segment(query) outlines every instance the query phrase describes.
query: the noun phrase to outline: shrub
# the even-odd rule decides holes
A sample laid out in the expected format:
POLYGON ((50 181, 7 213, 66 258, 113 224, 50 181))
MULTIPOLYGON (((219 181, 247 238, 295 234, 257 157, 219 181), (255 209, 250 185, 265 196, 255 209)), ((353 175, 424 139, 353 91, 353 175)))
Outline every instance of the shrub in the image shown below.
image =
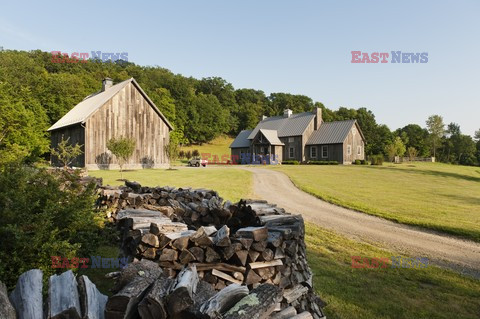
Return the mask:
POLYGON ((371 165, 383 165, 384 157, 382 154, 377 154, 379 155, 370 155, 371 165))
POLYGON ((352 163, 356 165, 361 165, 362 163, 360 162, 362 161, 357 159, 352 163))
POLYGON ((196 149, 194 151, 193 149, 192 156, 195 157, 199 157, 200 155, 199 151, 196 149))
POLYGON ((282 161, 282 164, 289 165, 298 165, 300 164, 299 161, 295 160, 289 160, 285 161, 282 161))
POLYGON ((340 164, 336 161, 309 161, 308 164, 311 165, 337 165, 340 164))
POLYGON ((361 162, 361 165, 368 165, 368 161, 364 160, 359 161, 361 162))
POLYGON ((184 150, 180 150, 178 154, 179 159, 184 159, 185 157, 185 151, 184 150))
POLYGON ((192 156, 192 155, 191 151, 186 151, 185 153, 185 157, 186 159, 190 159, 192 156))
POLYGON ((72 145, 69 142, 70 136, 65 140, 62 135, 61 142, 58 144, 56 149, 51 148, 51 154, 56 157, 61 164, 66 168, 71 165, 76 158, 84 152, 81 149, 83 145, 78 144, 72 145))
POLYGON ((5 167, 0 173, 0 236, 1 240, 0 251, 0 277, 10 289, 14 286, 20 274, 32 268, 38 268, 42 270, 45 278, 55 273, 56 269, 51 268, 51 256, 74 257, 87 257, 95 251, 102 239, 101 235, 103 220, 102 214, 94 212, 96 186, 92 183, 85 186, 80 183, 79 173, 73 173, 66 170, 48 170, 16 164, 5 167))

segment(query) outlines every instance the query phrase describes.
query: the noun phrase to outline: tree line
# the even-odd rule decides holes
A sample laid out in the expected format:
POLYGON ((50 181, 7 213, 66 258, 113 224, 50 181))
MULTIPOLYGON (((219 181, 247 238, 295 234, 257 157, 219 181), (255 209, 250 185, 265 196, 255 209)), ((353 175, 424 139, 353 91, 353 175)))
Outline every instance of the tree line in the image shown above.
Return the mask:
POLYGON ((266 94, 260 90, 244 88, 236 89, 224 79, 217 77, 197 79, 180 75, 158 66, 140 66, 130 62, 118 61, 114 63, 105 63, 91 60, 86 63, 53 63, 51 53, 39 51, 15 51, 9 50, 0 52, 0 164, 21 158, 31 162, 49 153, 49 136, 45 130, 85 97, 101 89, 101 78, 110 77, 115 83, 134 77, 175 128, 170 139, 182 144, 199 144, 208 142, 223 134, 234 136, 243 129, 253 129, 263 115, 270 116, 281 115, 286 108, 292 109, 294 113, 311 111, 315 107, 322 108, 324 121, 357 119, 367 140, 366 155, 382 154, 386 156, 397 155, 435 156, 440 161, 476 166, 480 161, 480 129, 474 138, 462 133, 458 124, 452 123, 446 125, 440 116, 431 117, 423 127, 412 123, 392 132, 386 125, 377 122, 373 113, 365 107, 355 108, 342 107, 332 110, 304 95, 281 93, 266 94))

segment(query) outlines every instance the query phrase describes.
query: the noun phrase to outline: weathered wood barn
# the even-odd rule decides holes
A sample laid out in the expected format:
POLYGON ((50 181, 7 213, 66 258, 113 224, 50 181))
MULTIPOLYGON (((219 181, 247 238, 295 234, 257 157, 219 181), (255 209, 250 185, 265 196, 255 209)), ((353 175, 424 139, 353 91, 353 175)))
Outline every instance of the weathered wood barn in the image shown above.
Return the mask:
MULTIPOLYGON (((107 143, 111 138, 126 137, 133 138, 136 143, 136 148, 125 168, 140 168, 163 167, 167 166, 169 161, 164 148, 169 142, 169 132, 174 128, 133 78, 114 85, 112 80, 107 78, 102 81, 102 90, 87 97, 73 108, 52 126, 47 130, 51 132, 51 147, 56 148, 60 140, 69 138, 69 143, 82 145, 83 154, 77 157, 71 165, 91 169, 99 169, 118 168, 118 161, 107 148, 107 143)), ((57 159, 52 158, 52 165, 58 165, 57 159)))
POLYGON ((316 108, 311 112, 293 114, 291 110, 285 110, 283 116, 265 117, 258 123, 254 130, 242 130, 230 146, 232 157, 237 158, 239 163, 245 163, 258 162, 258 158, 265 159, 266 163, 275 163, 287 160, 296 160, 300 162, 315 161, 336 161, 341 164, 350 164, 354 161, 365 159, 364 151, 365 139, 357 121, 353 120, 329 122, 323 122, 321 108, 316 108), (275 156, 278 161, 271 161, 275 156))

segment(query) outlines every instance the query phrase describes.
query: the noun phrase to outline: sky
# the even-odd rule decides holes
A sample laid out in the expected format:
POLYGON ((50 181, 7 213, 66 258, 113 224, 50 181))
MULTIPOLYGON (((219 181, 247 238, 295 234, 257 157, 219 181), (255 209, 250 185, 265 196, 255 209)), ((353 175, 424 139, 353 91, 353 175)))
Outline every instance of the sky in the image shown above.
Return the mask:
POLYGON ((445 123, 459 123, 463 133, 473 135, 480 127, 480 1, 333 1, 233 0, 157 1, 74 1, 61 3, 45 1, 0 1, 0 45, 3 49, 57 51, 66 53, 99 51, 116 53, 127 52, 129 61, 142 65, 160 66, 180 74, 197 78, 219 76, 232 83, 235 88, 252 88, 262 90, 266 93, 281 92, 306 95, 332 109, 365 107, 373 111, 379 123, 386 124, 393 130, 412 123, 424 126, 429 115, 436 114, 443 116, 445 123), (387 59, 390 63, 351 63, 353 50, 370 53, 379 52, 428 53, 428 63, 391 63, 391 56, 387 59))

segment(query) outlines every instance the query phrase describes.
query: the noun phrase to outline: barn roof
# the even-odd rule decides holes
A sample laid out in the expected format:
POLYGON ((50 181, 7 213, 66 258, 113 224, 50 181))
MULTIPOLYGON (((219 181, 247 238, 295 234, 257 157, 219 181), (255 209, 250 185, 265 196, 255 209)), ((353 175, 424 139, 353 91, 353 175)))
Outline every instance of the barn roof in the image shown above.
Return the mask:
MULTIPOLYGON (((314 131, 308 140, 306 144, 308 145, 323 144, 334 144, 343 143, 345 139, 350 131, 352 127, 356 122, 356 120, 345 120, 347 121, 324 122, 320 125, 318 130, 314 131)), ((361 132, 358 133, 362 134, 361 132)))
POLYGON ((275 130, 278 132, 278 137, 297 136, 302 135, 315 116, 312 112, 306 112, 294 114, 289 117, 280 116, 270 117, 265 119, 258 123, 254 130, 251 133, 247 139, 253 139, 257 134, 260 129, 275 130))
POLYGON ((130 83, 133 83, 157 113, 165 122, 170 129, 174 128, 147 95, 141 88, 134 78, 131 78, 110 87, 105 90, 95 93, 87 97, 68 112, 64 116, 48 129, 48 132, 72 125, 81 123, 85 123, 88 118, 105 104, 109 100, 130 83))
POLYGON ((252 131, 253 130, 242 130, 237 136, 230 146, 230 148, 246 148, 250 147, 250 140, 248 140, 248 137, 252 131))
POLYGON ((281 142, 278 137, 278 132, 275 130, 259 129, 260 133, 262 133, 271 145, 283 145, 285 144, 281 142))

